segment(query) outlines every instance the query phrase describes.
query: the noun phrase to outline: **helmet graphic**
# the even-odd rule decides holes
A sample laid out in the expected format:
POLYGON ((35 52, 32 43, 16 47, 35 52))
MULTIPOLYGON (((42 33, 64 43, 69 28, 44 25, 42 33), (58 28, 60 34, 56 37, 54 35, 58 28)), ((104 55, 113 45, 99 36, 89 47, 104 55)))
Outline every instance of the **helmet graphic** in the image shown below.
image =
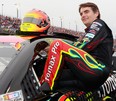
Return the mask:
POLYGON ((40 10, 36 10, 34 9, 32 10, 27 13, 26 14, 23 19, 23 21, 20 27, 20 30, 26 32, 46 32, 50 26, 50 20, 47 14, 44 12, 40 10))

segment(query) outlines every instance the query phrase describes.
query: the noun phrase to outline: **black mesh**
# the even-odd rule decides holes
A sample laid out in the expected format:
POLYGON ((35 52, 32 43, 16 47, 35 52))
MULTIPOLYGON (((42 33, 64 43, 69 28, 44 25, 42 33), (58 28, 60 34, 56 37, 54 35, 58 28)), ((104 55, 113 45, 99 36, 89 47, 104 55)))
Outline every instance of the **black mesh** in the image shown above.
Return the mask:
POLYGON ((29 68, 28 71, 25 76, 21 84, 23 93, 26 100, 27 101, 35 101, 33 100, 38 99, 44 97, 45 94, 43 93, 42 92, 39 88, 39 84, 36 78, 35 74, 32 69, 33 68, 29 68))

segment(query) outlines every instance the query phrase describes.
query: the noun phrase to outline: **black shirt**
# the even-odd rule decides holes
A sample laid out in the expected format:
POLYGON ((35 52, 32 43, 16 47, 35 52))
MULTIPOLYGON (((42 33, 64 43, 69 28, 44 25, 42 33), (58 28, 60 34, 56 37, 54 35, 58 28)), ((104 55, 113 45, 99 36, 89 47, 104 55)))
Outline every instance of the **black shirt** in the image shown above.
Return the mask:
POLYGON ((75 46, 79 48, 84 50, 90 54, 96 59, 99 60, 104 63, 104 64, 110 68, 112 65, 112 59, 113 43, 113 37, 112 32, 111 30, 103 20, 99 19, 98 19, 94 21, 93 22, 88 28, 87 27, 85 31, 86 33, 82 41, 83 42, 78 43, 77 41, 77 44, 74 43, 75 46))

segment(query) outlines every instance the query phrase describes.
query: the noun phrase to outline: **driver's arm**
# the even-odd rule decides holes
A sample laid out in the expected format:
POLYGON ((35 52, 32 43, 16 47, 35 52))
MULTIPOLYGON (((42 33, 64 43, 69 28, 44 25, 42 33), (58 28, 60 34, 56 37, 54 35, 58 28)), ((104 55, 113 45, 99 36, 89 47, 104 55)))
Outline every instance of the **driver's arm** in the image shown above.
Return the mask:
POLYGON ((107 33, 105 33, 105 27, 103 23, 98 21, 94 21, 90 27, 88 28, 84 37, 82 40, 83 41, 78 41, 73 43, 73 45, 77 47, 78 48, 82 49, 88 52, 89 51, 93 49, 99 44, 100 44, 103 39, 107 36, 107 33))

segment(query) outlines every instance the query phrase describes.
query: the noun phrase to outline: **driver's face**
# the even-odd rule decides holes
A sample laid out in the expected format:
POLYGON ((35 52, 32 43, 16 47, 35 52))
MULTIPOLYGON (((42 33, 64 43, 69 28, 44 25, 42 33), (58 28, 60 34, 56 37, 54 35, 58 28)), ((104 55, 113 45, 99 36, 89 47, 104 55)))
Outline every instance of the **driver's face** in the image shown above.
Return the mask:
POLYGON ((80 14, 82 22, 83 22, 86 27, 90 26, 94 20, 96 20, 99 13, 97 12, 92 12, 94 11, 90 8, 92 7, 82 7, 80 10, 80 14))

